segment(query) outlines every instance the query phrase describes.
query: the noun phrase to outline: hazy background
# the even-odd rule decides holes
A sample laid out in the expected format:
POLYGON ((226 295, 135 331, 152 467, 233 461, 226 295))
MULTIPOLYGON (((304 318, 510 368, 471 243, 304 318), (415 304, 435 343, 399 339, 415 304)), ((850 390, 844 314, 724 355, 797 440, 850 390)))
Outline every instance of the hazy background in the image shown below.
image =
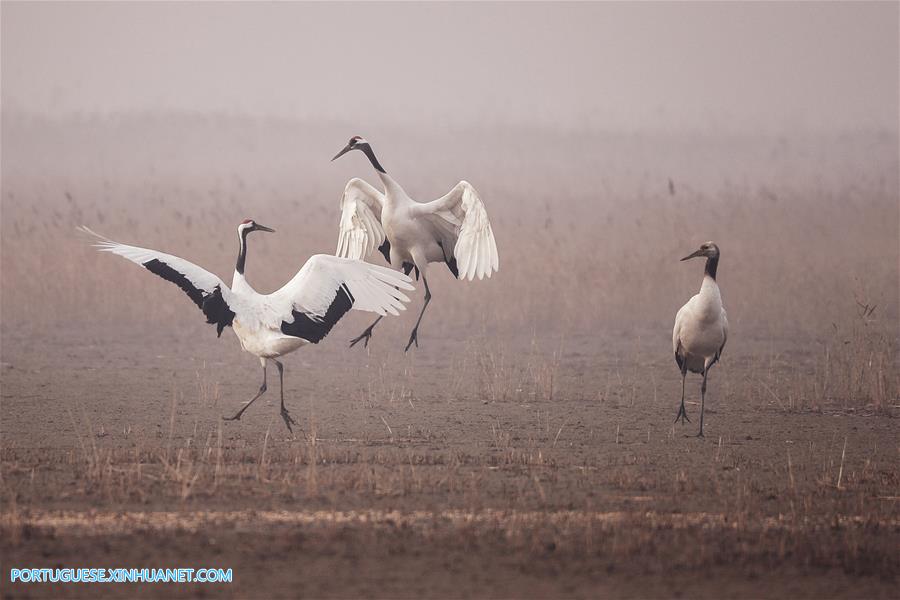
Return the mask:
POLYGON ((116 239, 180 253, 230 280, 238 221, 249 216, 280 229, 278 235, 252 241, 248 278, 263 291, 275 289, 312 253, 334 251, 341 189, 352 175, 376 181, 361 154, 328 162, 352 134, 366 135, 389 171, 420 201, 439 197, 463 177, 473 183, 487 203, 500 249, 502 271, 488 283, 457 284, 442 272, 425 330, 468 339, 473 331, 531 332, 650 329, 665 357, 674 312, 698 287, 702 265, 677 262, 700 243, 713 238, 723 249, 720 277, 733 326, 745 337, 801 332, 806 339, 832 334, 831 324, 863 303, 879 304, 877 315, 896 331, 898 282, 898 3, 594 3, 564 4, 2 3, 2 306, 4 331, 89 324, 173 323, 206 332, 180 291, 110 257, 95 255, 73 231, 83 222, 116 239))
POLYGON ((898 66, 897 3, 532 3, 398 4, 376 3, 25 3, 3 2, 3 108, 49 115, 164 110, 343 120, 365 129, 386 121, 416 127, 494 123, 510 125, 629 131, 734 131, 745 132, 897 130, 898 66))
POLYGON ((897 597, 897 413, 900 406, 898 135, 898 3, 855 3, 301 4, 241 2, 3 3, 0 8, 0 552, 9 564, 51 567, 68 564, 201 564, 235 569, 233 587, 178 588, 176 595, 299 596, 647 597, 897 597), (346 347, 373 317, 353 311, 319 345, 285 356, 284 399, 307 437, 282 425, 273 368, 268 393, 238 422, 224 422, 259 386, 259 365, 226 330, 220 340, 179 288, 118 257, 99 253, 74 229, 83 223, 114 239, 186 257, 230 282, 237 252, 237 223, 249 216, 278 230, 250 237, 246 277, 262 293, 281 287, 312 253, 335 251, 341 192, 351 176, 379 182, 360 152, 329 162, 353 134, 367 137, 387 170, 418 200, 437 199, 464 177, 486 203, 499 249, 501 270, 488 281, 458 282, 438 264, 429 273, 433 298, 419 332, 420 348, 402 352, 423 299, 419 288, 407 313, 381 323, 367 349, 346 347), (671 352, 675 312, 700 287, 703 261, 678 262, 709 239, 723 250, 718 274, 731 328, 723 359, 709 377, 704 440, 696 440, 700 377, 689 376, 687 393, 692 424, 673 426, 682 381, 671 352))

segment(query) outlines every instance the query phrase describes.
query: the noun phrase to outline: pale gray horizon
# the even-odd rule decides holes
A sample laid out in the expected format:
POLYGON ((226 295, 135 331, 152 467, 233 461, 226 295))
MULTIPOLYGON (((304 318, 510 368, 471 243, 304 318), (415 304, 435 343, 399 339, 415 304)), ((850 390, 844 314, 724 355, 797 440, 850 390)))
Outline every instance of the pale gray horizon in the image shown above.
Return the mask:
POLYGON ((685 131, 898 131, 900 56, 898 45, 898 3, 640 3, 528 4, 86 3, 2 3, 2 111, 50 116, 173 111, 338 120, 364 124, 398 122, 474 126, 491 124, 594 129, 685 131))

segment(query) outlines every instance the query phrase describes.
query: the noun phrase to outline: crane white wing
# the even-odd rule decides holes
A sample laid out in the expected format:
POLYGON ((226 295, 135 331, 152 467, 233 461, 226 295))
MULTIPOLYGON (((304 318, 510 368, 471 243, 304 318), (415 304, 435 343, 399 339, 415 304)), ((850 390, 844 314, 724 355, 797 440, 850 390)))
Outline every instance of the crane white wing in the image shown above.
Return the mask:
MULTIPOLYGON (((684 336, 693 328, 695 332, 694 338, 696 339, 696 330, 699 325, 694 311, 701 298, 698 293, 690 299, 687 303, 680 308, 676 315, 673 331, 673 350, 677 365, 682 368, 686 355, 684 336)), ((725 310, 722 307, 719 322, 721 329, 721 343, 716 351, 710 366, 719 360, 727 342, 729 326, 725 310)), ((696 372, 696 366, 688 368, 696 372)))
POLYGON ((410 298, 400 290, 413 290, 411 279, 405 275, 391 269, 362 262, 358 260, 324 255, 312 256, 295 276, 283 287, 268 297, 269 304, 276 313, 272 315, 281 321, 282 333, 302 338, 315 343, 324 338, 338 320, 350 309, 370 311, 383 315, 388 314, 397 315, 406 308, 404 304, 410 298))
POLYGON ((727 343, 729 327, 726 312, 723 307, 722 312, 723 340, 717 354, 717 360, 719 360, 726 344, 727 343))
POLYGON ((682 369, 684 357, 681 342, 681 332, 685 317, 689 309, 689 302, 680 308, 676 314, 675 323, 673 329, 673 351, 676 363, 680 369, 682 369))
POLYGON ((384 197, 377 189, 361 179, 353 178, 346 184, 341 203, 341 215, 336 256, 357 259, 367 259, 376 248, 380 248, 385 242, 385 233, 380 221, 384 197))
POLYGON ((121 256, 141 266, 164 279, 177 285, 207 316, 207 323, 216 324, 219 336, 225 326, 230 326, 235 315, 234 297, 227 285, 217 276, 193 263, 182 258, 150 249, 123 244, 104 237, 82 225, 80 230, 99 240, 93 245, 100 250, 121 256))
MULTIPOLYGON (((446 252, 451 247, 460 278, 471 280, 475 278, 490 277, 494 271, 499 271, 499 258, 496 243, 484 204, 474 188, 467 181, 461 181, 445 196, 432 202, 419 205, 413 209, 413 216, 421 215, 432 222, 438 235, 442 237, 441 243, 446 252)), ((449 262, 450 257, 445 257, 449 262)))

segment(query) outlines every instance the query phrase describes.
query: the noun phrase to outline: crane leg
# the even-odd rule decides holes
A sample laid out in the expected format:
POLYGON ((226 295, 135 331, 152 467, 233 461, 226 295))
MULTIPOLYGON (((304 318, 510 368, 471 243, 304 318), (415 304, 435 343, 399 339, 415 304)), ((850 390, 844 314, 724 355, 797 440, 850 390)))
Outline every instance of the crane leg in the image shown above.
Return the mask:
POLYGON ((707 387, 707 378, 709 367, 705 366, 703 374, 703 380, 701 386, 701 405, 700 428, 699 432, 696 437, 704 437, 703 431, 704 415, 705 395, 707 387))
POLYGON ((427 280, 423 272, 422 278, 425 288, 425 292, 424 303, 416 324, 411 333, 408 343, 405 348, 405 353, 415 343, 416 347, 418 348, 417 332, 424 313, 432 297, 430 291, 427 280))
MULTIPOLYGON (((366 348, 371 337, 375 326, 385 317, 381 315, 368 327, 358 336, 350 341, 350 346, 351 348, 361 341, 364 341, 364 348, 366 348)), ((405 263, 403 268, 404 274, 408 276, 414 267, 411 263, 405 263)))
POLYGON ((267 388, 266 377, 266 363, 264 358, 260 358, 263 368, 263 381, 257 394, 249 401, 232 417, 227 417, 223 416, 223 420, 229 421, 240 420, 242 415, 253 402, 266 392, 267 388))
POLYGON ((280 387, 280 396, 281 406, 280 413, 287 427, 291 433, 293 433, 292 426, 297 424, 291 416, 289 412, 286 408, 284 402, 283 377, 283 372, 284 368, 282 363, 274 359, 270 359, 274 362, 279 373, 280 387))
POLYGON ((682 391, 680 408, 675 418, 674 423, 677 423, 680 417, 683 425, 685 421, 691 422, 686 413, 685 406, 685 387, 686 369, 682 368, 682 391))

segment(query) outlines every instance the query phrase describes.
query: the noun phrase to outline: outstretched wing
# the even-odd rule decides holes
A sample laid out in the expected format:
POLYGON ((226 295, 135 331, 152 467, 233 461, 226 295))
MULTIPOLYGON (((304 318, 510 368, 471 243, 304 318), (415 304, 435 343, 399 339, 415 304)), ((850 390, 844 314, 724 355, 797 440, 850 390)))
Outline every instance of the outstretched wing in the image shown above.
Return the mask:
POLYGON ((388 314, 397 315, 406 308, 404 303, 410 300, 401 290, 413 290, 411 279, 403 274, 388 268, 365 263, 359 260, 323 255, 312 256, 295 276, 283 287, 269 296, 269 304, 273 307, 281 321, 280 328, 283 333, 317 343, 326 336, 341 317, 351 309, 370 311, 383 315, 388 314))
POLYGON ((449 263, 451 258, 455 260, 460 278, 469 279, 488 277, 495 271, 499 271, 499 258, 496 243, 484 204, 473 187, 467 181, 461 181, 445 196, 435 201, 414 206, 412 216, 422 216, 431 222, 441 239, 441 245, 445 252, 445 261, 449 263), (452 247, 452 257, 446 254, 452 247))
POLYGON ((119 243, 100 235, 83 225, 80 230, 99 240, 93 245, 101 251, 113 253, 142 266, 151 272, 175 284, 184 291, 187 295, 203 312, 209 324, 216 324, 219 337, 225 327, 231 325, 235 314, 229 304, 232 296, 230 290, 219 277, 184 259, 153 250, 119 243))
POLYGON ((336 256, 357 259, 367 259, 376 248, 382 251, 389 263, 389 246, 380 219, 385 197, 377 189, 361 179, 353 178, 346 184, 341 203, 341 216, 336 256))

